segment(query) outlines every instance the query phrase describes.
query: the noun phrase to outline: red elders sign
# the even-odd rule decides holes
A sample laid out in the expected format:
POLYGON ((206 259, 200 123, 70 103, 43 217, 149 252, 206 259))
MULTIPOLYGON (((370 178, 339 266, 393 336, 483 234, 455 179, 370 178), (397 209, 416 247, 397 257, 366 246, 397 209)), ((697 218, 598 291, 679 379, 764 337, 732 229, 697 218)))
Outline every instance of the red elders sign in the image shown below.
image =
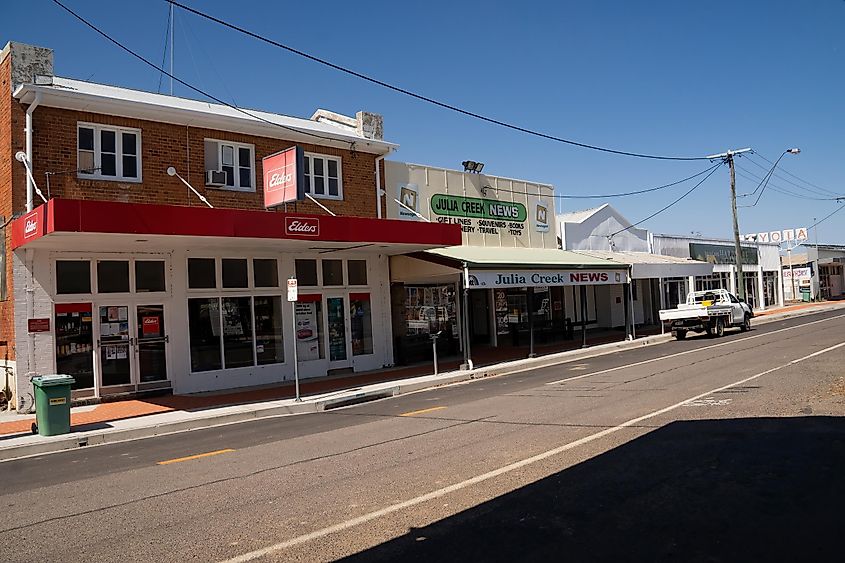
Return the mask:
POLYGON ((269 208, 293 201, 304 199, 304 159, 302 147, 296 146, 262 159, 264 196, 265 208, 269 208))

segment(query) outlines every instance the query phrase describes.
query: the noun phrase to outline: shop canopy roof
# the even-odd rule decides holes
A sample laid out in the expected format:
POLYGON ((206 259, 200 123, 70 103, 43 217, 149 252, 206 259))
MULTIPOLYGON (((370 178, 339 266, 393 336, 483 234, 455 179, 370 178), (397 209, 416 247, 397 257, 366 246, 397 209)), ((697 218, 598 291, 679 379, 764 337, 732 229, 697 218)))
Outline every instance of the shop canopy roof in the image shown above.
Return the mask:
POLYGON ((713 271, 713 264, 688 258, 684 258, 640 252, 626 251, 578 250, 571 252, 587 258, 606 259, 632 266, 632 278, 637 279, 702 276, 711 275, 713 271))
POLYGON ((458 267, 465 262, 468 267, 475 269, 524 269, 528 268, 549 270, 566 269, 593 269, 627 270, 629 264, 610 259, 557 249, 459 246, 428 250, 422 253, 432 261, 441 263, 452 262, 458 267))

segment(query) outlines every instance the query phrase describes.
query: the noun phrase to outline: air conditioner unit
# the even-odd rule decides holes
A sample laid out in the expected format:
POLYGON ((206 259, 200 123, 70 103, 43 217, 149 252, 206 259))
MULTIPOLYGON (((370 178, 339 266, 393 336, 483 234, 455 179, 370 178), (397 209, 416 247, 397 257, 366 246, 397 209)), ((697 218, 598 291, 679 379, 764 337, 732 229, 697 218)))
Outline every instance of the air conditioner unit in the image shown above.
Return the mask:
POLYGON ((220 170, 206 170, 206 185, 219 187, 220 186, 225 186, 227 182, 227 172, 220 170))

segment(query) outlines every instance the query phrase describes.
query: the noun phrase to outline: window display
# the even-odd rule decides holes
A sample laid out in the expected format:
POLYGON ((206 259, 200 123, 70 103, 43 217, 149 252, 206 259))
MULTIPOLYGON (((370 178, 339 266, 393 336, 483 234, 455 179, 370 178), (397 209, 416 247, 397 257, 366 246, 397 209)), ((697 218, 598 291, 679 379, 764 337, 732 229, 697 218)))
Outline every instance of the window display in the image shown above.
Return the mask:
POLYGON ((350 311, 352 350, 353 355, 364 355, 373 353, 373 342, 370 295, 368 293, 350 293, 350 311))
POLYGON ((408 335, 428 334, 440 331, 457 336, 458 330, 456 319, 455 292, 453 285, 439 285, 437 286, 406 286, 406 326, 408 335))
POLYGON ((319 295, 309 295, 307 296, 300 296, 300 300, 295 303, 296 319, 296 332, 295 336, 298 362, 324 359, 324 335, 322 323, 322 304, 319 295))
POLYGON ((224 368, 246 367, 254 365, 251 297, 233 297, 222 299, 223 338, 224 342, 224 368))
POLYGON ((191 370, 197 372, 221 369, 222 365, 221 356, 220 329, 220 307, 218 298, 197 298, 188 300, 191 370))
POLYGON ((329 361, 342 361, 347 359, 346 338, 346 332, 344 308, 344 299, 341 297, 332 297, 326 299, 327 305, 327 314, 329 349, 329 361))
POLYGON ((283 330, 282 321, 282 302, 279 296, 255 296, 254 301, 255 327, 256 341, 255 346, 258 365, 284 362, 283 330))
POLYGON ((89 389, 94 387, 92 313, 92 307, 90 303, 55 304, 56 363, 57 373, 65 374, 74 377, 73 389, 89 389))

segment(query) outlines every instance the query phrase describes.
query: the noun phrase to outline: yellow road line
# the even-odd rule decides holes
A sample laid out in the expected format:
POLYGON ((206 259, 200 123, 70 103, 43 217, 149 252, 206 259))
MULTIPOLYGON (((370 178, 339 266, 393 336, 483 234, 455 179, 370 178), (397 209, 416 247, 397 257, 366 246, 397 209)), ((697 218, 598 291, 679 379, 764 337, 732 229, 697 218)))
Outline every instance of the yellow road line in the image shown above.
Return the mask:
POLYGON ((434 407, 425 409, 408 412, 398 415, 402 417, 407 417, 431 412, 441 410, 448 407, 442 406, 434 407))
POLYGON ((236 451, 233 449, 223 449, 215 451, 209 452, 173 459, 157 462, 157 465, 164 465, 198 459, 221 454, 236 451))

